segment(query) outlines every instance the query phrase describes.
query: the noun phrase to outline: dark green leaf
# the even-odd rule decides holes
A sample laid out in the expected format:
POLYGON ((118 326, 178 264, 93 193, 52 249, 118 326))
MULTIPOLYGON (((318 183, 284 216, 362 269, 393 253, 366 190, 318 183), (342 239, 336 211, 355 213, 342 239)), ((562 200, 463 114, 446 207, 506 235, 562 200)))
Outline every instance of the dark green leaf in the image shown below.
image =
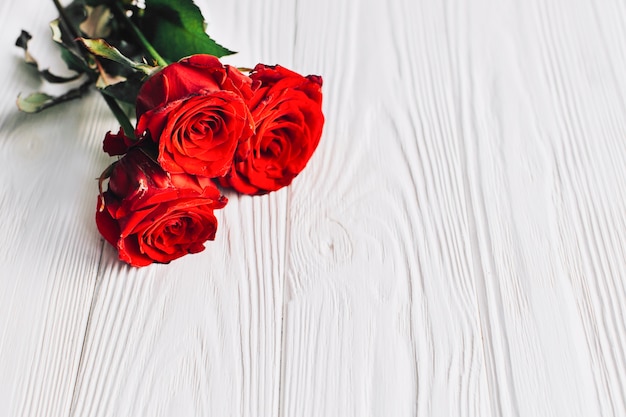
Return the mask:
POLYGON ((235 53, 218 44, 205 33, 205 22, 200 10, 191 0, 179 0, 175 2, 170 0, 145 0, 146 8, 141 20, 141 29, 157 51, 167 59, 171 61, 176 61, 186 56, 194 54, 208 54, 220 57, 235 53))
POLYGON ((107 86, 100 90, 104 93, 120 101, 134 105, 136 101, 139 90, 141 86, 141 82, 133 80, 126 80, 128 81, 121 82, 107 86))
POLYGON ((68 67, 70 69, 77 72, 81 73, 90 71, 89 67, 82 57, 81 57, 71 50, 61 46, 61 56, 64 61, 68 67))

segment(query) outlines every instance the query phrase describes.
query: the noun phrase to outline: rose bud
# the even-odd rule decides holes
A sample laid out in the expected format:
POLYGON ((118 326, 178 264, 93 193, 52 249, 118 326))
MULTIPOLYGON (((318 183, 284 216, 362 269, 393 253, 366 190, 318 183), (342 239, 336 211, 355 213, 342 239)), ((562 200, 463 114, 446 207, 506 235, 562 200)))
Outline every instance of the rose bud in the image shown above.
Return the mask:
POLYGON ((229 186, 242 193, 249 194, 262 194, 279 189, 290 184, 295 176, 301 172, 311 157, 320 140, 324 119, 322 112, 322 77, 310 75, 305 77, 280 66, 268 66, 259 63, 249 77, 259 85, 248 103, 255 125, 255 132, 248 142, 240 143, 239 147, 244 148, 244 152, 237 152, 234 164, 226 176, 219 179, 222 186, 229 186))
POLYGON ((122 159, 115 163, 110 172, 108 190, 99 196, 96 217, 97 226, 102 236, 118 250, 120 259, 134 266, 145 266, 154 262, 167 263, 189 253, 196 253, 203 250, 205 241, 214 240, 217 227, 217 220, 213 210, 223 208, 228 201, 208 178, 191 176, 186 174, 168 174, 140 148, 132 148, 122 159))
POLYGON ((138 138, 147 132, 152 140, 158 144, 158 161, 165 170, 172 173, 185 173, 214 178, 225 174, 230 168, 239 141, 245 141, 252 134, 254 127, 251 116, 245 101, 252 97, 253 81, 235 68, 222 65, 217 58, 207 55, 194 55, 166 67, 148 79, 140 89, 136 105, 138 122, 136 130, 138 138))
POLYGON ((134 141, 130 138, 127 137, 122 127, 117 133, 107 132, 103 141, 103 150, 111 156, 119 155, 123 155, 128 152, 129 149, 140 144, 141 140, 134 141))

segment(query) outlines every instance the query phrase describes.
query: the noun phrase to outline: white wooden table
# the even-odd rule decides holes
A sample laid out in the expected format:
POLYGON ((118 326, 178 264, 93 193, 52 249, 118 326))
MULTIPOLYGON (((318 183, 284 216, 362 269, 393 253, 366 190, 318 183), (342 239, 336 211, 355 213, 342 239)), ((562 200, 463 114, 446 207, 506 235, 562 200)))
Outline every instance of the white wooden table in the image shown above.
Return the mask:
POLYGON ((96 177, 112 160, 101 151, 102 135, 118 125, 97 93, 34 116, 17 113, 15 97, 40 87, 13 44, 22 27, 34 34, 33 47, 41 58, 56 52, 47 40, 47 22, 56 15, 51 1, 21 0, 1 3, 0 126, 0 416, 227 416, 272 417, 625 416, 626 407, 626 4, 621 0, 340 0, 197 1, 209 22, 209 32, 221 43, 241 52, 225 62, 249 66, 262 61, 324 76, 326 126, 322 141, 309 166, 288 189, 263 197, 230 197, 229 205, 220 213, 217 239, 202 253, 162 265, 133 270, 120 262, 95 229, 96 177))

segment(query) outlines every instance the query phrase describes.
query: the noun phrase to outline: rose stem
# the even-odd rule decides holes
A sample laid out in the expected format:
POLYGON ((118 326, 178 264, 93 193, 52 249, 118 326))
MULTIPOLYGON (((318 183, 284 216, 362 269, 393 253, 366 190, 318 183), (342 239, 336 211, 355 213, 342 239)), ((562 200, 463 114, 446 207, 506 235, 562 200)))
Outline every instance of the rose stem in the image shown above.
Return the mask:
POLYGON ((136 140, 133 126, 125 112, 122 109, 114 98, 103 93, 102 92, 102 96, 107 104, 119 123, 123 130, 125 135, 132 140, 136 140))
POLYGON ((69 31, 73 39, 75 39, 79 37, 78 33, 71 23, 71 21, 65 12, 65 10, 61 5, 58 0, 53 0, 53 2, 60 16, 61 20, 69 31))
POLYGON ((162 57, 145 37, 141 31, 130 18, 126 13, 126 12, 119 2, 114 2, 115 12, 121 17, 131 30, 139 43, 141 44, 158 65, 163 67, 168 65, 170 63, 162 57))
MULTIPOLYGON (((128 117, 121 108, 115 99, 105 94, 104 92, 100 91, 101 96, 102 96, 110 109, 123 129, 126 136, 133 140, 136 139, 132 125, 128 117)), ((58 0, 52 0, 59 13, 62 22, 70 33, 73 38, 73 41, 77 46, 81 53, 86 53, 76 41, 79 36, 78 32, 71 22, 58 0)))

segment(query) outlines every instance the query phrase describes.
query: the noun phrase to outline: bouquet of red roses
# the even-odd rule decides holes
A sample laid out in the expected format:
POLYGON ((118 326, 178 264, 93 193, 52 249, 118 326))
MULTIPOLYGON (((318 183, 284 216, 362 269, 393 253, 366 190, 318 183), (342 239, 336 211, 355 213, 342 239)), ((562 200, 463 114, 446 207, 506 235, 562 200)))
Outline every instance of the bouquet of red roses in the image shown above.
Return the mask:
MULTIPOLYGON (((118 0, 78 0, 64 8, 55 0, 60 17, 51 23, 53 38, 61 47, 63 58, 76 75, 71 77, 59 77, 45 70, 39 72, 49 82, 84 80, 79 86, 55 97, 40 93, 18 98, 18 105, 23 111, 36 112, 84 94, 88 87, 95 84, 121 125, 119 132, 105 134, 103 149, 110 155, 119 157, 101 175, 95 223, 103 237, 117 249, 120 259, 134 266, 145 266, 154 262, 167 263, 186 254, 203 251, 205 241, 215 239, 217 224, 214 210, 224 208, 228 200, 221 194, 220 186, 251 195, 265 194, 288 185, 303 170, 319 143, 323 126, 321 76, 304 76, 280 66, 258 65, 251 70, 224 65, 218 59, 232 52, 213 41, 204 31, 204 19, 192 0, 147 0, 141 2, 118 0), (123 108, 125 102, 134 107, 136 123, 132 123, 123 108), (106 192, 102 187, 108 179, 106 192)), ((27 63, 38 66, 27 47, 30 34, 23 32, 16 44, 25 49, 27 63)))

